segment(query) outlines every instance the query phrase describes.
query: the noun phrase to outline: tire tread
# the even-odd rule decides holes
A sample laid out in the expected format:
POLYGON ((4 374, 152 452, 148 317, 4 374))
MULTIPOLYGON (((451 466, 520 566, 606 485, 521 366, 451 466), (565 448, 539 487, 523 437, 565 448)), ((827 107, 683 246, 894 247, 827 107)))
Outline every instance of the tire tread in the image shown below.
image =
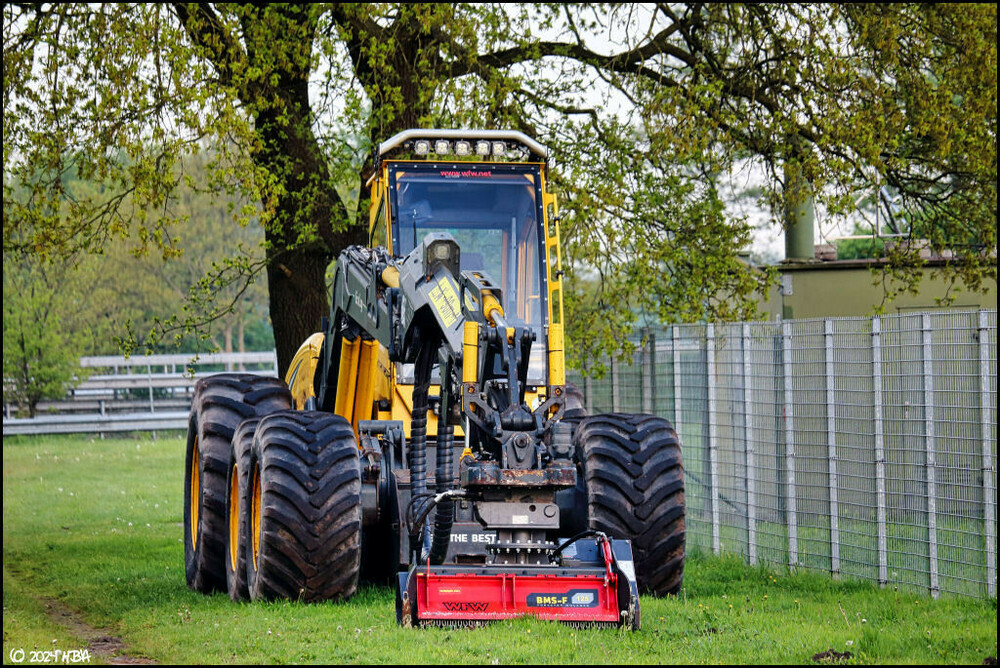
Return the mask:
POLYGON ((244 419, 291 407, 291 395, 281 379, 245 373, 224 373, 203 378, 196 381, 189 424, 185 481, 184 539, 186 580, 190 588, 205 593, 229 590, 226 572, 228 537, 227 506, 228 481, 232 459, 232 438, 244 419), (199 447, 201 499, 199 514, 199 537, 197 545, 192 545, 190 527, 190 503, 199 501, 190 499, 190 462, 195 442, 199 447))
POLYGON ((253 451, 260 464, 262 493, 260 551, 257 571, 248 563, 251 598, 257 600, 288 599, 312 602, 347 598, 356 591, 360 570, 361 524, 361 471, 357 445, 352 426, 340 416, 318 412, 283 411, 261 420, 253 451))
POLYGON ((607 414, 588 417, 581 421, 575 439, 587 490, 589 527, 632 542, 637 578, 641 590, 659 596, 678 593, 682 585, 685 542, 684 483, 680 441, 668 420, 653 415, 607 414))

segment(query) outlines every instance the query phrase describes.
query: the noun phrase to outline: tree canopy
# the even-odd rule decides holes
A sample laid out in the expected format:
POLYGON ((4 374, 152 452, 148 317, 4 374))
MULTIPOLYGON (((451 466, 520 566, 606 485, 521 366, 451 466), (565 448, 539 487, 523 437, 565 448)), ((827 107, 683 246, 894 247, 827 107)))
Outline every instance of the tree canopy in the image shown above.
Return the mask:
POLYGON ((77 359, 73 353, 76 347, 64 327, 66 316, 72 309, 72 303, 82 295, 63 283, 64 273, 29 256, 21 258, 16 267, 11 265, 12 258, 5 257, 3 279, 3 403, 23 406, 31 417, 35 416, 38 404, 44 399, 61 398, 81 374, 77 359))
MULTIPOLYGON (((66 390, 87 376, 76 362, 81 355, 115 355, 131 341, 141 340, 150 352, 206 352, 206 345, 224 352, 273 349, 273 338, 267 314, 267 294, 262 282, 220 282, 227 274, 219 270, 231 262, 234 250, 252 262, 261 254, 256 242, 263 235, 259 225, 242 226, 226 224, 234 203, 181 187, 174 210, 189 218, 173 239, 184 260, 152 253, 136 254, 134 239, 110 239, 98 254, 82 253, 69 257, 40 257, 36 252, 4 250, 4 401, 33 414, 40 400, 64 397, 66 390), (176 326, 193 300, 204 302, 198 317, 213 325, 190 333, 176 326), (171 328, 173 335, 154 344, 147 332, 161 333, 171 328), (214 310, 202 295, 213 294, 214 310)), ((68 176, 62 184, 75 197, 84 197, 95 185, 68 176)), ((197 179, 211 151, 187 163, 187 173, 197 179)), ((19 239, 10 247, 29 247, 25 240, 19 239)))
POLYGON ((796 174, 833 214, 849 211, 860 192, 888 186, 902 210, 923 221, 918 232, 934 247, 956 253, 949 268, 975 290, 996 273, 996 7, 988 5, 840 4, 543 4, 331 3, 266 5, 160 4, 10 4, 4 6, 4 250, 50 255, 103 248, 113 236, 131 236, 138 248, 173 256, 187 216, 176 205, 181 185, 222 196, 242 195, 227 224, 259 220, 264 230, 264 251, 257 259, 235 258, 216 270, 235 282, 265 271, 280 368, 328 310, 324 273, 343 246, 362 240, 363 184, 371 170, 373 145, 404 128, 433 127, 519 128, 551 147, 557 160, 553 180, 560 194, 569 284, 567 323, 577 357, 614 346, 639 310, 677 321, 751 316, 764 274, 738 260, 751 232, 748 222, 725 216, 719 178, 748 161, 768 174, 763 196, 776 212, 794 189, 785 187, 785 174, 796 174), (214 150, 204 176, 195 181, 185 175, 190 159, 210 147, 214 150), (65 188, 69 174, 101 186, 85 194, 65 188))

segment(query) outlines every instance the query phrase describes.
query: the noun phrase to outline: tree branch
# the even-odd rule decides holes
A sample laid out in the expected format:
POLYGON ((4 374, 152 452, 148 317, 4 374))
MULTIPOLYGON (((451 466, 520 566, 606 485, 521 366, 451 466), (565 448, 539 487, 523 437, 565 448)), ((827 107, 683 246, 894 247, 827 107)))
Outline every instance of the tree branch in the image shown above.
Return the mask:
MULTIPOLYGON (((247 56, 240 44, 223 24, 218 15, 209 3, 172 3, 171 6, 185 31, 194 44, 200 47, 218 72, 222 84, 228 86, 236 86, 235 71, 246 64, 247 56)), ((245 98, 249 90, 239 90, 240 96, 245 98)), ((241 87, 246 85, 246 81, 240 81, 241 87)))

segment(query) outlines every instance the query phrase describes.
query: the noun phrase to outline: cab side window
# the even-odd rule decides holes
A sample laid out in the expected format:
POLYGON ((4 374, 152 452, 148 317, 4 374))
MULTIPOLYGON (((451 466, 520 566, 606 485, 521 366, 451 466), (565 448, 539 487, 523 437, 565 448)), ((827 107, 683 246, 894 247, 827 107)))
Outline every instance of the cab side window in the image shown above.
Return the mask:
POLYGON ((374 223, 371 228, 369 243, 370 247, 382 246, 388 248, 389 244, 387 235, 385 198, 383 196, 378 203, 376 215, 374 223))

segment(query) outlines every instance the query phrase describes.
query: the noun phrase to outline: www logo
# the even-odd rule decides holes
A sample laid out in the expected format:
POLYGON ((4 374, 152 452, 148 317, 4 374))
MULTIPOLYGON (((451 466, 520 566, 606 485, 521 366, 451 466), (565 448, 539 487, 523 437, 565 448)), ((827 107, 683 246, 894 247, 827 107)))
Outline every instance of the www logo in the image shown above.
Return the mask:
POLYGON ((443 603, 445 610, 452 612, 487 612, 489 605, 487 602, 445 602, 443 603))

